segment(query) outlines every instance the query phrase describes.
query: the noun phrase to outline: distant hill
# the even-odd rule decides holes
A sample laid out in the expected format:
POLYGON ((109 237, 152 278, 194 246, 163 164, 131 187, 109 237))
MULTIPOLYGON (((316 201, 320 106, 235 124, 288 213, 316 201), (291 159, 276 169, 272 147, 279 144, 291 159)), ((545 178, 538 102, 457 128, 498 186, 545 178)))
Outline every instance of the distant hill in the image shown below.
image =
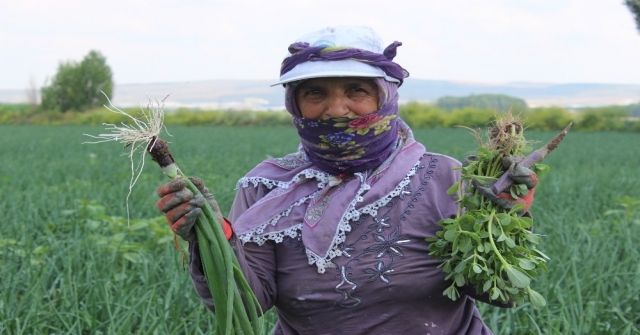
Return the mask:
MULTIPOLYGON (((612 105, 623 105, 640 102, 640 84, 592 84, 578 83, 556 84, 532 83, 526 82, 499 84, 427 80, 408 78, 399 90, 401 102, 415 101, 432 102, 443 96, 465 96, 475 94, 502 94, 524 99, 530 107, 556 105, 554 106, 577 107, 612 105)), ((171 94, 164 105, 168 108, 184 106, 193 108, 252 109, 283 109, 284 91, 282 86, 269 87, 272 81, 262 80, 211 80, 182 83, 125 84, 115 86, 114 105, 121 107, 141 104, 146 105, 148 97, 154 100, 162 100, 166 95, 171 94)), ((0 90, 0 103, 15 103, 26 102, 27 98, 26 90, 0 90)))

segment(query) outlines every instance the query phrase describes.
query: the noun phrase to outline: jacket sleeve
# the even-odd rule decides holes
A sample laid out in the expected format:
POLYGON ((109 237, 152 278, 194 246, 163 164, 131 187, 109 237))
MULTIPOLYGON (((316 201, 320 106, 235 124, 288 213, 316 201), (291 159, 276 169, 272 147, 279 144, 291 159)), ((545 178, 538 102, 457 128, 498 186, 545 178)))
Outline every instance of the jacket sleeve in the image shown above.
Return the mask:
MULTIPOLYGON (((242 244, 234 234, 229 242, 237 258, 243 273, 259 302, 264 313, 274 305, 277 293, 275 282, 275 246, 273 241, 268 241, 259 246, 252 242, 242 244)), ((190 273, 196 292, 207 308, 214 312, 213 298, 206 281, 199 252, 197 241, 190 244, 190 273)), ((232 225, 235 220, 254 203, 269 191, 259 187, 248 187, 239 189, 229 214, 229 220, 232 225)))

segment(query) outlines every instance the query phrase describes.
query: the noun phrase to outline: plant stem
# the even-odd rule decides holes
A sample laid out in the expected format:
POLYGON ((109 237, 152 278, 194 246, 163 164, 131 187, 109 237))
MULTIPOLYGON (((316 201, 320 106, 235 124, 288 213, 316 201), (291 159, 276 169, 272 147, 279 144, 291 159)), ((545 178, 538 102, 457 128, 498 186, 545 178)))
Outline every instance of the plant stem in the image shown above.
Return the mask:
POLYGON ((488 226, 487 229, 489 236, 489 240, 493 250, 500 261, 503 265, 503 266, 507 266, 509 265, 506 261, 502 256, 496 246, 493 237, 492 230, 492 226, 496 211, 494 207, 491 212, 489 221, 487 222, 488 226))

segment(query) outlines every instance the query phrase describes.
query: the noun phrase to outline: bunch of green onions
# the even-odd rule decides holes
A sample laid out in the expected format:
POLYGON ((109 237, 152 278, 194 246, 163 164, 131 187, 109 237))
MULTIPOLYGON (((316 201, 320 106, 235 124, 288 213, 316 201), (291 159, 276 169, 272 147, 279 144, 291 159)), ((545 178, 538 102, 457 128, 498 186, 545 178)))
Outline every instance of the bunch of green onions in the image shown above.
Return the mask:
MULTIPOLYGON (((261 334, 262 328, 260 317, 262 313, 259 303, 242 272, 239 263, 226 238, 213 210, 206 200, 202 212, 198 217, 195 225, 200 255, 207 283, 212 294, 216 316, 216 334, 261 334)), ((149 103, 146 110, 141 109, 141 117, 137 118, 133 117, 111 105, 110 111, 127 116, 134 121, 134 126, 123 124, 119 125, 105 124, 113 133, 96 135, 87 135, 100 140, 92 143, 116 141, 131 147, 130 157, 132 162, 132 177, 130 185, 130 191, 144 165, 144 151, 148 152, 154 161, 159 164, 164 174, 173 179, 178 178, 185 178, 189 190, 195 195, 201 194, 197 187, 184 175, 173 159, 166 141, 162 140, 158 136, 163 127, 163 106, 164 100, 155 104, 149 103), (133 162, 133 154, 143 148, 142 161, 136 174, 133 162)))

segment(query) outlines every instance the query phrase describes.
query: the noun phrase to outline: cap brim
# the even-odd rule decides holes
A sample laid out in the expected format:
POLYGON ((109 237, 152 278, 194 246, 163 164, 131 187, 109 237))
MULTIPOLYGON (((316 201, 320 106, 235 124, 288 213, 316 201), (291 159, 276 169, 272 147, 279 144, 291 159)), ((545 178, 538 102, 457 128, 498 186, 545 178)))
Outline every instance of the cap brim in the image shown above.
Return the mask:
MULTIPOLYGON (((307 79, 315 78, 338 77, 368 77, 372 78, 381 77, 387 77, 383 75, 371 74, 358 72, 336 71, 330 71, 323 73, 317 73, 293 77, 283 80, 277 82, 270 85, 270 86, 274 86, 307 79)), ((389 80, 387 81, 400 82, 394 78, 389 77, 385 79, 389 80)))
POLYGON ((355 60, 347 59, 336 61, 325 61, 307 62, 299 64, 290 71, 281 76, 279 81, 269 86, 274 86, 307 79, 325 77, 381 77, 391 82, 401 82, 395 78, 387 76, 381 69, 355 60))

